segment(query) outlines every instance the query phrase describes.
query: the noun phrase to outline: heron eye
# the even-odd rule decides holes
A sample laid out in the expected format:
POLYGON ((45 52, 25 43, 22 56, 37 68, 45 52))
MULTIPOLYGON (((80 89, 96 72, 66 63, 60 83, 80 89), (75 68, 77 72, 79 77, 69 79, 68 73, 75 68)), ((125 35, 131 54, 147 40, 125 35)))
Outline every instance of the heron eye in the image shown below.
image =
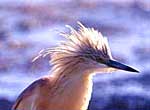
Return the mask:
POLYGON ((96 57, 96 61, 100 63, 104 63, 104 60, 102 58, 98 57, 96 57))

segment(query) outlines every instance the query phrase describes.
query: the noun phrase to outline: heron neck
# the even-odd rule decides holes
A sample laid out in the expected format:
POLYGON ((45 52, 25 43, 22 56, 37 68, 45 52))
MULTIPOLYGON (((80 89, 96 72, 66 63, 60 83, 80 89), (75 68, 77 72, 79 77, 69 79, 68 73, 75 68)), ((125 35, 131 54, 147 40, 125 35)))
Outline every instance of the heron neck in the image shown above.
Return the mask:
POLYGON ((58 87, 54 90, 54 96, 57 96, 58 93, 60 97, 61 95, 61 99, 63 99, 64 103, 67 102, 67 104, 69 99, 71 109, 70 107, 66 109, 70 110, 68 109, 72 110, 71 107, 72 108, 76 108, 74 109, 73 110, 86 110, 88 106, 90 98, 91 98, 92 88, 92 75, 90 74, 82 73, 80 69, 78 71, 77 67, 72 73, 68 74, 69 73, 65 74, 58 74, 61 76, 56 76, 56 81, 55 85, 57 85, 54 87, 58 87), (57 89, 58 88, 60 89, 57 89))

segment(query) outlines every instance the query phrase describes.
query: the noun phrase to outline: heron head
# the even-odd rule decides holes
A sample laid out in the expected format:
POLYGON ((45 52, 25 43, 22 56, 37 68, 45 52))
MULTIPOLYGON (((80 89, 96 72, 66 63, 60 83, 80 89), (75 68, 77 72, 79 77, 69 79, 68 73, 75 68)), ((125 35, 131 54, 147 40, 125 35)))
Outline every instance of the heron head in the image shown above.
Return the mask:
POLYGON ((53 69, 56 70, 63 72, 62 70, 66 71, 69 67, 70 71, 71 71, 72 68, 76 66, 82 70, 88 70, 94 72, 109 72, 117 70, 123 70, 133 72, 138 72, 138 71, 132 68, 113 59, 111 53, 108 43, 107 38, 102 36, 102 34, 96 30, 92 28, 87 28, 83 26, 80 22, 78 22, 79 26, 79 30, 76 30, 69 26, 66 27, 69 27, 71 31, 69 34, 63 33, 60 34, 65 37, 68 40, 60 43, 62 44, 54 48, 51 48, 41 52, 39 55, 40 56, 45 56, 49 54, 51 54, 51 64, 53 65, 53 69))
POLYGON ((123 70, 131 72, 138 72, 138 71, 128 66, 117 61, 113 59, 111 53, 108 43, 107 38, 102 36, 102 34, 96 30, 92 28, 87 28, 83 26, 80 22, 78 22, 79 26, 80 27, 78 31, 69 26, 66 26, 70 28, 71 32, 70 34, 63 34, 68 40, 68 42, 63 43, 61 47, 61 48, 65 47, 63 48, 69 52, 67 53, 72 53, 70 54, 76 57, 74 58, 79 58, 79 59, 82 63, 81 67, 83 66, 94 71, 94 70, 97 72, 109 72, 117 70, 123 70))

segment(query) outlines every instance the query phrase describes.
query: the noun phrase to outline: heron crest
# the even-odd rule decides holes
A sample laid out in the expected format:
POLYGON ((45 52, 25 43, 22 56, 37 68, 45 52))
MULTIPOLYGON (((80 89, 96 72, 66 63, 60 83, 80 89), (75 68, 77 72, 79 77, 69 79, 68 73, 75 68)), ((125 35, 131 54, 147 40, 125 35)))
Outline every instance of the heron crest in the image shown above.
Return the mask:
POLYGON ((40 51, 38 56, 34 58, 33 62, 34 61, 40 57, 44 57, 48 55, 52 56, 50 61, 53 66, 53 68, 57 69, 63 65, 72 65, 77 63, 80 59, 81 58, 89 58, 96 61, 98 60, 102 62, 104 61, 102 60, 106 60, 111 58, 111 54, 107 39, 107 38, 102 36, 102 34, 93 28, 87 28, 82 24, 79 22, 77 22, 80 29, 76 30, 69 25, 65 25, 70 29, 70 33, 60 33, 60 35, 65 37, 66 39, 66 40, 62 42, 57 46, 52 48, 48 48, 41 51, 40 51))

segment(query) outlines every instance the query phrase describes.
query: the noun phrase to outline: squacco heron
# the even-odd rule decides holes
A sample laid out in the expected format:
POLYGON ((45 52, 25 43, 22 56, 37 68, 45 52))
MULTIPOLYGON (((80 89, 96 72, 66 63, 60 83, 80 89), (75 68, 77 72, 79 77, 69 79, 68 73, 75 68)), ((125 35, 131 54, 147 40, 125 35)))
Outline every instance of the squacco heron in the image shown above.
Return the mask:
POLYGON ((107 73, 118 70, 123 70, 133 72, 138 72, 138 71, 130 67, 116 61, 112 57, 108 43, 107 38, 103 37, 101 33, 96 30, 92 28, 87 28, 78 22, 79 26, 78 30, 73 29, 72 27, 68 26, 71 31, 69 34, 65 33, 60 34, 65 37, 66 41, 60 43, 57 47, 45 49, 44 51, 39 52, 39 54, 35 60, 40 57, 43 57, 47 55, 51 55, 52 74, 46 76, 33 82, 30 86, 25 89, 18 98, 12 108, 12 110, 87 110, 89 102, 91 97, 92 89, 92 76, 96 73, 107 73))

